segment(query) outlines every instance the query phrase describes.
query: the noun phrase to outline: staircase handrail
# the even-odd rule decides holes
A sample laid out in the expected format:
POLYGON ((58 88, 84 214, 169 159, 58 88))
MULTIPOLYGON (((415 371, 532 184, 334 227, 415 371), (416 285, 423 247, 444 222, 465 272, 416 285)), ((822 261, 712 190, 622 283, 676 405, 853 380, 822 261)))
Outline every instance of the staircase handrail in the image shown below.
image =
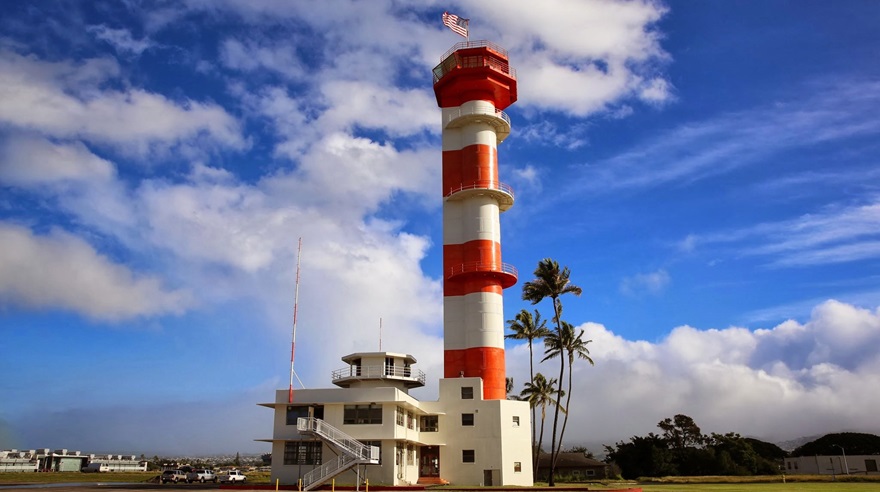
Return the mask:
POLYGON ((335 460, 325 463, 303 475, 302 482, 303 489, 307 491, 314 485, 318 485, 322 483, 328 478, 357 464, 359 461, 356 457, 349 455, 343 454, 338 456, 335 460))
POLYGON ((378 457, 373 457, 373 450, 374 446, 369 446, 362 443, 322 420, 317 418, 301 417, 297 419, 297 430, 304 432, 312 432, 318 435, 349 453, 359 460, 365 460, 369 461, 378 459, 378 457))

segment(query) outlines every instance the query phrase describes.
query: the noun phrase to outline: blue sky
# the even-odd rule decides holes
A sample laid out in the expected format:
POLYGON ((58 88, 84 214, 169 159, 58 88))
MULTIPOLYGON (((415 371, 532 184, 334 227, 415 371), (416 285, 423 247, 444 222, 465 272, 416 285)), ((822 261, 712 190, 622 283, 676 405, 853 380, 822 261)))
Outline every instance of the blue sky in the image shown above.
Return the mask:
MULTIPOLYGON (((592 448, 656 430, 656 422, 680 412, 692 416, 705 432, 735 432, 773 441, 838 431, 879 432, 872 410, 880 406, 880 325, 880 166, 880 38, 876 30, 880 4, 857 1, 682 2, 552 1, 456 1, 299 2, 238 0, 131 2, 20 2, 3 6, 0 18, 0 291, 0 448, 57 448, 141 454, 265 452, 272 412, 256 405, 287 386, 297 240, 304 239, 295 370, 306 387, 325 387, 344 354, 382 349, 413 354, 431 382, 415 396, 432 399, 442 370, 440 122, 429 71, 460 37, 440 25, 444 9, 471 19, 471 39, 489 39, 507 48, 518 76, 519 101, 508 109, 514 131, 499 149, 500 176, 516 190, 516 205, 502 216, 502 257, 520 270, 520 282, 504 294, 507 319, 529 305, 520 300, 521 285, 544 256, 568 265, 584 296, 564 300, 564 318, 585 330, 596 366, 577 368, 572 416, 580 423, 565 440, 592 448)), ((507 364, 518 389, 528 378, 527 347, 509 342, 507 364)))

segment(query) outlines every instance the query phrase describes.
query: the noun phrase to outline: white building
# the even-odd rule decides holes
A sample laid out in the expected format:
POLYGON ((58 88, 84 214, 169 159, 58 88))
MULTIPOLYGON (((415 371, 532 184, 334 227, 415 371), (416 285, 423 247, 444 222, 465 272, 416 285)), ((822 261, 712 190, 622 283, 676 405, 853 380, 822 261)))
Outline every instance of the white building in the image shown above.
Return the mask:
POLYGON ((424 375, 412 369, 416 359, 409 355, 383 352, 355 353, 342 358, 349 366, 332 374, 336 389, 297 390, 293 400, 288 390, 277 391, 274 402, 261 404, 276 409, 272 441, 272 478, 291 485, 302 479, 306 490, 340 474, 347 484, 359 479, 362 469, 372 483, 395 485, 448 482, 457 485, 533 485, 530 408, 527 402, 507 400, 502 291, 517 283, 516 268, 501 261, 500 214, 514 206, 513 190, 499 180, 498 145, 511 134, 510 118, 502 111, 517 100, 517 80, 504 49, 486 40, 457 43, 433 70, 434 90, 441 111, 442 141, 444 377, 439 380, 439 400, 423 403, 409 395, 409 389, 424 386, 424 375))
POLYGON ((80 471, 89 465, 94 463, 103 465, 99 471, 121 472, 126 471, 147 471, 147 462, 139 459, 133 455, 108 455, 84 454, 79 451, 69 451, 65 449, 51 450, 47 448, 34 450, 19 450, 13 449, 0 451, 0 472, 75 471, 80 471))
POLYGON ((324 438, 311 431, 308 422, 327 424, 358 441, 377 447, 378 466, 350 464, 337 479, 340 483, 355 483, 358 473, 373 484, 404 485, 419 483, 444 483, 476 485, 532 485, 529 414, 528 402, 508 400, 483 400, 482 379, 473 377, 440 379, 439 400, 422 402, 409 395, 409 389, 422 386, 426 376, 412 367, 416 360, 410 355, 384 352, 350 354, 342 359, 350 365, 333 373, 333 382, 338 388, 298 390, 294 393, 294 403, 290 405, 288 390, 276 391, 276 402, 260 404, 275 409, 274 429, 272 443, 272 480, 287 484, 294 484, 319 465, 331 465, 345 453, 332 439, 324 438))
POLYGON ((847 456, 841 455, 806 456, 785 458, 783 468, 783 472, 787 474, 832 475, 856 474, 861 475, 875 475, 880 474, 878 470, 878 463, 880 463, 880 455, 857 455, 847 456))

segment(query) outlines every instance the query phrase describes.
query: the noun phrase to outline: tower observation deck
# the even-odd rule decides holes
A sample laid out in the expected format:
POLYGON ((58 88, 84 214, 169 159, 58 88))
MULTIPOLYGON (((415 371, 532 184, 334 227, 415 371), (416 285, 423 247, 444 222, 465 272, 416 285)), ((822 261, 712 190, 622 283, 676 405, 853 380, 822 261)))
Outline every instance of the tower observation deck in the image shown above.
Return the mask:
POLYGON ((506 399, 506 379, 504 345, 504 324, 502 290, 517 283, 517 270, 501 260, 500 213, 513 206, 514 194, 511 187, 499 181, 497 147, 511 132, 510 118, 502 111, 517 100, 516 74, 509 64, 506 50, 488 41, 459 42, 445 53, 433 71, 435 95, 442 114, 442 152, 444 315, 444 377, 482 377, 485 399, 506 399))

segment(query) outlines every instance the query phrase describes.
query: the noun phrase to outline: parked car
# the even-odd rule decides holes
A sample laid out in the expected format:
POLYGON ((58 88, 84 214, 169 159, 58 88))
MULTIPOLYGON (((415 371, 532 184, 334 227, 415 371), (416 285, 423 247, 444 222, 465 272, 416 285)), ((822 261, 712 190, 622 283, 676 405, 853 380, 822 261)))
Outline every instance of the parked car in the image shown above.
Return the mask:
POLYGON ((241 472, 237 470, 231 470, 218 477, 221 483, 242 483, 246 482, 246 476, 241 472))
POLYGON ((166 483, 170 482, 177 483, 180 481, 185 481, 187 477, 185 473, 177 468, 173 470, 165 470, 160 477, 161 483, 166 483))
POLYGON ((191 483, 197 481, 203 483, 210 481, 216 483, 217 477, 212 470, 204 469, 194 469, 194 470, 186 474, 186 482, 191 483))

